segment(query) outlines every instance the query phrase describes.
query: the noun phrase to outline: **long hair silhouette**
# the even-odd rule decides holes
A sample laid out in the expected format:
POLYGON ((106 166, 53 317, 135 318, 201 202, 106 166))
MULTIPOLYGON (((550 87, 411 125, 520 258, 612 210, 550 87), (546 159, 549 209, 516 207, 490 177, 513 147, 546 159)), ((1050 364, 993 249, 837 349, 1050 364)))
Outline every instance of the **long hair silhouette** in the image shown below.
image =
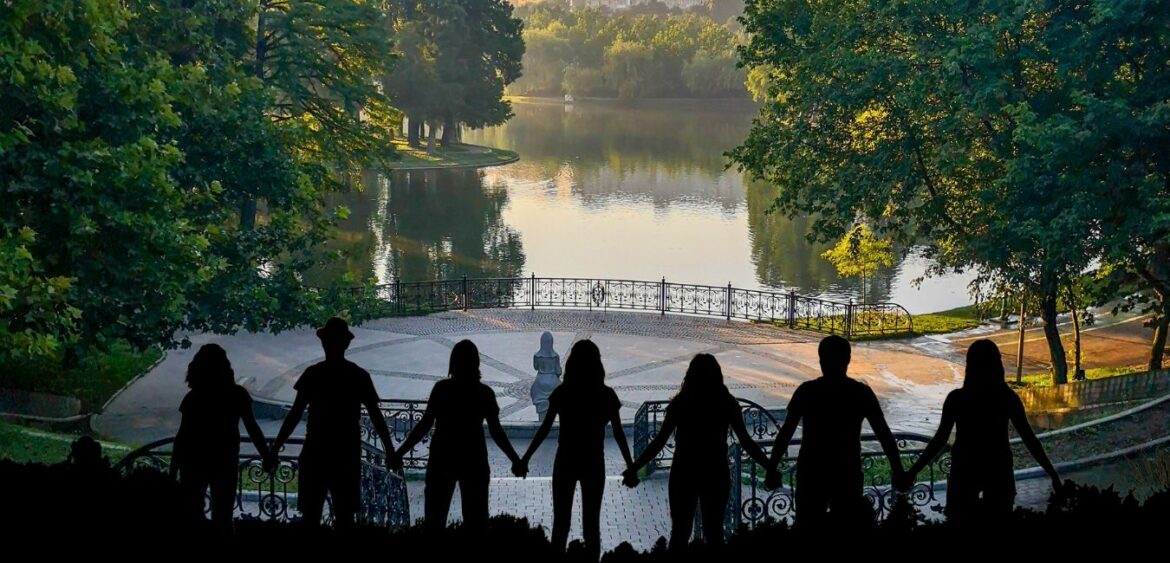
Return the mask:
POLYGON ((603 384, 605 376, 605 370, 602 363, 600 350, 596 344, 590 340, 580 340, 573 345, 566 361, 564 372, 564 386, 583 387, 595 386, 603 384))
POLYGON ((204 345, 198 350, 189 364, 186 375, 186 383, 190 389, 207 389, 227 387, 235 383, 235 374, 225 350, 217 344, 211 343, 204 345))
POLYGON ((700 509, 703 534, 708 544, 723 544, 723 524, 732 485, 727 467, 729 429, 734 432, 745 452, 765 467, 769 462, 767 456, 746 429, 739 403, 724 384, 722 370, 716 358, 710 354, 703 353, 695 355, 688 367, 679 390, 666 408, 665 417, 657 434, 640 456, 623 474, 626 486, 636 486, 638 482, 637 472, 660 453, 673 433, 675 440, 675 453, 668 487, 671 522, 670 548, 674 550, 684 547, 690 539, 696 509, 700 509))
POLYGON ((1013 454, 1009 444, 1008 425, 1012 425, 1031 455, 1048 474, 1054 490, 1061 490, 1060 478, 1029 423, 1021 399, 1007 386, 1001 354, 995 342, 982 338, 968 348, 966 369, 962 387, 949 393, 944 403, 938 430, 910 469, 894 483, 897 488, 907 490, 913 486, 914 477, 942 452, 954 429, 956 436, 951 452, 951 465, 948 480, 946 513, 949 520, 964 525, 995 525, 1012 510, 1016 491, 1013 469, 1013 454))
POLYGON ((478 349, 472 341, 466 339, 457 343, 452 349, 449 360, 448 376, 454 380, 465 381, 477 381, 481 380, 480 363, 480 358, 478 349))
POLYGON ((969 348, 966 355, 966 364, 963 385, 964 389, 981 392, 991 390, 999 390, 1007 387, 1003 362, 1001 353, 997 345, 993 341, 986 339, 981 339, 974 342, 969 348))
POLYGON ((701 352, 694 357, 688 367, 679 390, 672 399, 688 403, 716 396, 722 397, 730 392, 724 383, 721 366, 713 355, 701 352))

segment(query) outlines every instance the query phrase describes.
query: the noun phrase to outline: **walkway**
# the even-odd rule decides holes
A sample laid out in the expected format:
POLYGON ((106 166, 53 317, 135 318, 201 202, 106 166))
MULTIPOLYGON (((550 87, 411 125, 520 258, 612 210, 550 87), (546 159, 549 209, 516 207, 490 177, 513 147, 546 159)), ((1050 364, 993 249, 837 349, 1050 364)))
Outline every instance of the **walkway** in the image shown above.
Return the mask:
MULTIPOLYGON (((495 389, 505 425, 532 425, 537 420, 528 392, 535 375, 531 367, 541 331, 551 330, 563 360, 575 340, 590 338, 600 346, 608 373, 607 380, 623 401, 622 416, 629 421, 643 401, 668 399, 677 390, 690 358, 702 351, 717 356, 733 393, 769 408, 783 408, 797 385, 820 375, 816 349, 821 336, 755 323, 648 313, 489 309, 377 320, 359 327, 348 357, 371 372, 382 398, 426 399, 433 384, 445 376, 450 347, 468 337, 481 349, 483 381, 495 389)), ((118 396, 93 424, 102 435, 136 445, 174 434, 179 422, 178 405, 186 391, 184 377, 187 364, 200 344, 216 341, 227 350, 239 380, 258 401, 292 403, 294 382, 306 367, 322 359, 322 351, 312 330, 298 330, 278 334, 194 335, 192 349, 171 351, 161 364, 118 396)), ((949 357, 932 357, 905 340, 855 343, 851 375, 867 382, 877 392, 893 428, 904 431, 927 433, 933 429, 945 394, 957 385, 961 374, 949 357)))

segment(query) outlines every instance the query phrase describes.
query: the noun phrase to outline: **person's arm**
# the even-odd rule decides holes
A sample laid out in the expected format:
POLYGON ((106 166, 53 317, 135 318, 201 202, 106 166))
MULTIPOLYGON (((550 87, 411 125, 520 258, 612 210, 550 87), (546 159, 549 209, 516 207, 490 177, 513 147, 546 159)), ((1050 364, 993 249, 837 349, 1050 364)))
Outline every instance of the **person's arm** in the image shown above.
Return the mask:
POLYGON ((435 417, 432 410, 433 406, 433 401, 428 401, 427 407, 424 411, 423 415, 397 450, 397 457, 403 458, 424 438, 434 425, 435 417))
POLYGON ((533 454, 539 447, 549 433, 558 411, 556 404, 550 403, 544 420, 532 440, 524 455, 522 456, 521 461, 526 466, 533 454))
POLYGON ((294 402, 289 412, 286 416, 280 429, 269 451, 270 456, 274 456, 278 455, 286 441, 300 422, 307 404, 307 399, 303 392, 298 392, 294 400, 294 402))
POLYGON ((386 457, 386 463, 388 468, 397 471, 402 467, 401 456, 394 448, 390 433, 379 404, 379 398, 375 390, 371 389, 363 402, 375 431, 382 442, 386 457))
POLYGON ((176 433, 172 446, 172 453, 170 462, 169 473, 172 478, 176 477, 179 473, 180 468, 183 464, 186 453, 185 444, 185 439, 186 435, 189 431, 189 424, 185 416, 181 420, 179 429, 176 433))
POLYGON ((265 437, 255 418, 252 408, 252 404, 250 399, 245 403, 241 416, 246 430, 258 454, 262 460, 266 460, 270 458, 267 442, 265 437))
POLYGON ((891 469, 891 477, 894 483, 902 482, 905 472, 901 462, 900 453, 895 439, 885 419, 879 403, 872 391, 867 388, 867 401, 870 402, 868 420, 886 456, 891 469))
POLYGON ((634 462, 630 464, 626 472, 634 474, 656 457, 665 446, 672 434, 678 425, 672 412, 668 409, 662 424, 654 438, 643 452, 634 462))
POLYGON ((521 461, 506 435, 500 421, 497 413, 491 415, 487 418, 487 422, 490 435, 497 445, 514 465, 521 461))
POLYGON ((1016 394, 1012 391, 1010 401, 1010 418, 1018 434, 1031 455, 1050 477, 1054 490, 1059 491, 1062 486, 1060 476, 1046 454, 1042 445, 1028 422, 1022 402, 1016 394))
POLYGON ((788 405, 783 423, 778 432, 772 448, 770 462, 766 467, 771 471, 775 470, 786 456, 788 447, 803 416, 803 406, 804 402, 802 389, 798 387, 788 405))
POLYGON ((944 403, 940 423, 936 432, 912 466, 904 475, 903 489, 908 489, 918 474, 936 459, 949 440, 954 424, 954 412, 955 406, 953 396, 948 396, 944 403))
POLYGON ((731 426, 741 446, 757 464, 765 468, 771 467, 769 458, 762 448, 758 444, 746 428, 742 414, 737 404, 731 419, 731 426))
POLYGON ((614 439, 617 444, 625 462, 628 468, 633 465, 633 461, 628 443, 625 435, 620 416, 620 409, 613 409, 611 414, 610 421, 614 439))

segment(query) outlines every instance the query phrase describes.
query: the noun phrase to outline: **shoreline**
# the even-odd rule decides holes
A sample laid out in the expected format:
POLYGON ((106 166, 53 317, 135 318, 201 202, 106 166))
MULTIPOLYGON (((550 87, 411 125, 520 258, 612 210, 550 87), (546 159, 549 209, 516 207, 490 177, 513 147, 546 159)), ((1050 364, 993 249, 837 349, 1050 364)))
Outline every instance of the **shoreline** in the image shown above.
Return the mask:
POLYGON ((520 160, 519 154, 514 151, 499 148, 460 142, 450 147, 440 147, 435 155, 427 155, 425 148, 410 147, 404 140, 395 140, 394 144, 396 151, 404 158, 383 169, 387 172, 399 172, 474 169, 498 166, 514 163, 520 160), (461 160, 458 156, 462 156, 467 160, 461 160))

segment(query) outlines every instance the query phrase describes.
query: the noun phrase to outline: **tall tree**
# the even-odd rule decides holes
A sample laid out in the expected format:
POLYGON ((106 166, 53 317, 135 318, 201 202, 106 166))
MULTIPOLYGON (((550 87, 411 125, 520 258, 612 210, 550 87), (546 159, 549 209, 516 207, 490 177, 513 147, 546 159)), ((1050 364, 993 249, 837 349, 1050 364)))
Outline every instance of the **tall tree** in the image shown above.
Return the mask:
MULTIPOLYGON (((911 244, 926 240, 940 270, 973 268, 1008 285, 1024 286, 1039 296, 1056 383, 1067 381, 1067 362, 1056 323, 1058 296, 1070 277, 1081 274, 1099 254, 1106 230, 1103 222, 1129 201, 1116 197, 1113 186, 1068 171, 1088 167, 1080 152, 1099 148, 1094 142, 1086 145, 1071 124, 1084 119, 1085 98, 1076 86, 1076 74, 1093 70, 1075 55, 1079 44, 1064 34, 1060 13, 1080 10, 1073 2, 982 1, 958 4, 942 1, 872 3, 859 0, 816 2, 748 0, 743 21, 752 41, 739 54, 747 66, 769 68, 769 98, 746 141, 732 155, 750 173, 780 186, 777 206, 789 214, 814 213, 816 237, 835 238, 862 216, 887 236, 911 244)), ((1105 3, 1090 3, 1082 10, 1086 25, 1115 10, 1105 3)), ((1133 39, 1126 31, 1096 28, 1105 43, 1125 43, 1133 39)))

